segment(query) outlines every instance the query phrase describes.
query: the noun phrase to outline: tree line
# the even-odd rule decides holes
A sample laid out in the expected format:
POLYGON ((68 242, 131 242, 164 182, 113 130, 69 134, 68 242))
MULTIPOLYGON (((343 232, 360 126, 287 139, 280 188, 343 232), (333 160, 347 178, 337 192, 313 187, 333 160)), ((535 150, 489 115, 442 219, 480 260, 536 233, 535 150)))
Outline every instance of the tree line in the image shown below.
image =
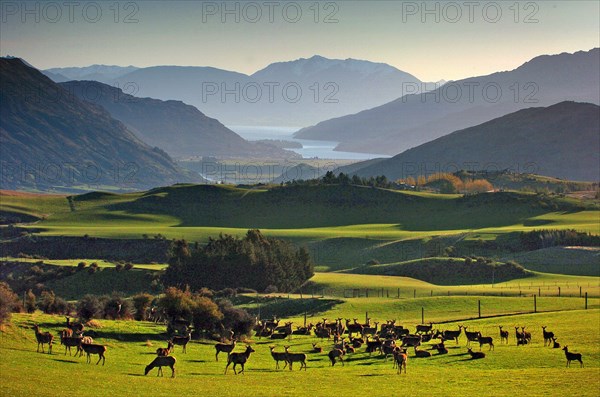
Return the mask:
POLYGON ((279 239, 265 237, 259 230, 249 230, 243 239, 222 233, 218 238, 211 238, 204 247, 196 244, 190 246, 186 240, 178 240, 174 242, 168 267, 162 278, 164 286, 173 286, 183 289, 188 285, 194 292, 204 287, 217 290, 228 288, 250 288, 258 291, 287 292, 295 290, 312 277, 314 270, 310 255, 305 247, 297 249, 290 243, 279 239))

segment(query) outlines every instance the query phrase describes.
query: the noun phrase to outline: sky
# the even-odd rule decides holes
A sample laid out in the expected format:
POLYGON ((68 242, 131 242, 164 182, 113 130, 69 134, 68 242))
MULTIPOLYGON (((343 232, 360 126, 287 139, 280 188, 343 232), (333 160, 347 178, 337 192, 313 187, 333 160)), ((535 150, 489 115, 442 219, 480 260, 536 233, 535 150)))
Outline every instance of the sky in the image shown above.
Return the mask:
POLYGON ((587 50, 600 46, 600 1, 405 1, 240 1, 236 2, 208 1, 62 1, 25 2, 0 0, 0 54, 21 57, 40 69, 97 64, 146 67, 160 65, 209 66, 250 74, 272 63, 310 57, 317 54, 325 57, 342 59, 351 58, 387 63, 412 74, 424 81, 453 80, 515 68, 538 55, 587 50))

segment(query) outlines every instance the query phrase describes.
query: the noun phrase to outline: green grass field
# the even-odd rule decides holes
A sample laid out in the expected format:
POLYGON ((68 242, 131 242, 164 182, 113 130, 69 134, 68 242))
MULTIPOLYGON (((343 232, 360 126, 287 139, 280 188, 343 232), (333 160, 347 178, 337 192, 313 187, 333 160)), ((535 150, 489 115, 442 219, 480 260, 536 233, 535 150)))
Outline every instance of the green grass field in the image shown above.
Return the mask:
MULTIPOLYGON (((596 396, 600 385, 600 332, 598 326, 600 310, 534 314, 468 321, 460 323, 497 338, 497 326, 503 324, 510 332, 510 344, 496 343, 495 350, 490 352, 485 346, 486 359, 473 361, 466 354, 464 334, 457 344, 447 343, 450 352, 446 355, 418 359, 409 351, 407 374, 397 375, 390 362, 375 354, 370 356, 362 349, 346 356, 346 365, 331 367, 325 354, 310 353, 311 343, 316 342, 327 352, 332 343, 309 336, 296 336, 290 341, 251 340, 256 353, 251 355, 244 375, 235 376, 231 370, 224 376, 225 358, 221 353, 219 362, 215 362, 213 342, 191 341, 186 355, 177 347, 174 355, 177 359, 177 378, 169 379, 170 369, 165 369, 165 378, 156 377, 156 369, 144 378, 143 369, 154 357, 155 348, 165 345, 164 327, 149 323, 101 320, 96 342, 108 345, 106 366, 86 364, 85 359, 66 356, 60 345, 56 344, 52 355, 37 353, 34 332, 29 328, 34 322, 56 334, 64 325, 64 318, 41 315, 14 315, 12 324, 0 333, 1 372, 0 395, 20 395, 50 396, 79 394, 101 396, 145 395, 169 396, 176 395, 209 394, 213 396, 282 395, 295 396, 299 395, 328 396, 346 390, 361 394, 394 395, 399 393, 413 395, 425 393, 432 396, 469 396, 475 394, 502 396, 552 396, 567 395, 596 396), (308 353, 307 371, 289 370, 276 370, 268 346, 272 344, 277 346, 276 351, 283 351, 283 344, 291 344, 291 351, 308 353), (572 368, 565 368, 566 363, 563 351, 542 346, 541 325, 547 325, 558 337, 559 342, 569 345, 571 350, 582 353, 585 369, 572 362, 572 368), (532 333, 533 341, 531 345, 516 347, 512 325, 526 326, 532 333), (22 381, 25 373, 28 381, 22 381)), ((334 318, 339 313, 334 309, 323 316, 334 318)), ((443 324, 444 329, 456 329, 456 324, 443 324)), ((397 312, 396 319, 403 319, 402 312, 397 312)), ((241 344, 235 351, 244 350, 241 344)))

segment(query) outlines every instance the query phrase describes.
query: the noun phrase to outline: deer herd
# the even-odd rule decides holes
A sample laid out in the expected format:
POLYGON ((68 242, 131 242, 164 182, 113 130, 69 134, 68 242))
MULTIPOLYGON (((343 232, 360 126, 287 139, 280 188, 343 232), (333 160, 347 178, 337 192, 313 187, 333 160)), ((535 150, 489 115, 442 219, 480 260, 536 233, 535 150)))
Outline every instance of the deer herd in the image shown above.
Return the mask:
MULTIPOLYGON (((494 350, 494 338, 490 336, 483 336, 480 331, 468 330, 468 326, 458 325, 458 329, 442 330, 433 330, 433 323, 417 325, 414 333, 390 319, 380 326, 378 322, 371 323, 369 318, 363 325, 356 319, 352 320, 339 318, 334 322, 329 322, 325 319, 315 325, 297 327, 293 332, 291 321, 280 327, 278 319, 259 321, 254 330, 258 338, 267 337, 271 339, 291 339, 292 335, 311 335, 311 330, 317 338, 333 340, 332 348, 326 351, 316 343, 312 343, 312 348, 308 353, 317 354, 326 353, 332 367, 339 362, 344 366, 347 357, 364 346, 364 352, 370 355, 377 352, 387 362, 388 355, 392 357, 392 363, 398 374, 405 373, 409 355, 409 348, 413 349, 415 358, 427 358, 432 356, 431 351, 437 351, 437 355, 448 354, 448 349, 445 343, 451 341, 458 345, 460 336, 464 332, 466 339, 467 354, 472 359, 483 359, 487 355, 481 350, 485 344, 489 347, 488 351, 494 350), (479 343, 480 350, 474 352, 471 347, 471 343, 479 343), (423 344, 428 342, 438 342, 428 345, 423 344)), ((101 360, 104 366, 107 347, 100 344, 95 344, 91 337, 83 335, 85 327, 83 323, 73 323, 67 316, 66 327, 60 333, 60 343, 65 346, 65 353, 71 355, 71 347, 76 348, 75 357, 86 354, 88 363, 91 363, 91 355, 98 355, 97 366, 101 360)), ((182 353, 187 353, 187 345, 191 339, 191 331, 184 335, 174 336, 167 341, 167 347, 159 347, 156 351, 156 358, 145 367, 145 376, 154 368, 158 367, 158 376, 162 376, 162 367, 169 367, 174 378, 176 359, 171 354, 176 344, 182 347, 182 353)), ((245 366, 254 350, 250 345, 246 345, 244 352, 234 352, 237 341, 230 332, 230 341, 215 344, 215 360, 218 361, 219 352, 227 355, 225 375, 232 363, 235 375, 244 373, 245 366), (242 369, 237 371, 238 364, 242 369)), ((307 353, 289 351, 291 346, 286 345, 283 352, 275 352, 276 346, 270 345, 270 353, 275 363, 275 370, 280 369, 280 361, 291 371, 294 363, 299 363, 301 369, 307 370, 307 353)), ((48 345, 48 354, 51 354, 54 337, 50 332, 42 332, 36 323, 32 328, 35 332, 38 353, 41 347, 44 354, 44 345, 48 345)), ((515 326, 515 340, 517 346, 531 344, 532 336, 525 326, 515 326)), ((547 326, 542 326, 544 345, 556 349, 561 347, 554 333, 547 330, 547 326)), ((572 361, 578 361, 583 368, 582 354, 568 351, 568 345, 562 348, 565 353, 568 368, 572 361)), ((500 344, 509 344, 509 331, 499 326, 500 344)))

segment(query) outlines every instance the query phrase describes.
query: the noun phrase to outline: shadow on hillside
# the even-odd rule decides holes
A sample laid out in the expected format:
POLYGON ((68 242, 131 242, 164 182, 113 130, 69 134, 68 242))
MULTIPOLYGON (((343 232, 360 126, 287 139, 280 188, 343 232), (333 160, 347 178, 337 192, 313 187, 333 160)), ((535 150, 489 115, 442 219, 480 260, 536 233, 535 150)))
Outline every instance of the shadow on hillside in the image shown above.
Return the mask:
POLYGON ((81 363, 78 361, 63 359, 54 358, 53 360, 56 361, 64 363, 68 363, 75 364, 81 363))

